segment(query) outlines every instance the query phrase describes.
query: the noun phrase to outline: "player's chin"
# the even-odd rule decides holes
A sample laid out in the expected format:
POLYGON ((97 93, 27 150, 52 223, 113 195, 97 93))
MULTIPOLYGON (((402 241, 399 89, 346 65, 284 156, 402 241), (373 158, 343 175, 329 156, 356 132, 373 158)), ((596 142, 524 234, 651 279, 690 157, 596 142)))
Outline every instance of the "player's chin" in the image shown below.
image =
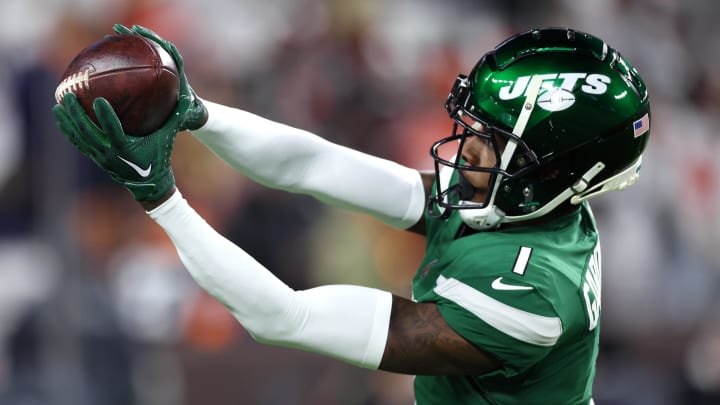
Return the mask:
POLYGON ((470 201, 477 203, 483 204, 486 203, 488 191, 488 189, 486 188, 482 190, 477 190, 473 195, 470 201))
POLYGON ((463 186, 470 186, 474 194, 481 193, 484 195, 488 192, 489 188, 490 174, 485 172, 468 171, 464 171, 460 173, 462 178, 462 182, 467 183, 463 186))

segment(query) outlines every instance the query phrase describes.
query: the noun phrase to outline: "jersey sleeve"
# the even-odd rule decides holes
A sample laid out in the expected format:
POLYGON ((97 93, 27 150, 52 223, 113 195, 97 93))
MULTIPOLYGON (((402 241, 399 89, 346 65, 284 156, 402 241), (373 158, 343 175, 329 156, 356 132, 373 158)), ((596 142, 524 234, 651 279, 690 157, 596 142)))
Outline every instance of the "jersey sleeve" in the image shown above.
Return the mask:
POLYGON ((493 276, 461 280, 456 278, 439 276, 434 289, 439 310, 449 326, 470 342, 499 359, 503 365, 503 371, 509 376, 520 374, 538 362, 551 351, 563 332, 562 321, 551 304, 533 286, 520 284, 513 279, 493 276))
POLYGON ((193 131, 193 135, 234 168, 258 183, 268 187, 312 196, 320 201, 338 208, 369 214, 398 229, 407 229, 419 221, 425 211, 425 191, 420 172, 392 161, 374 156, 331 142, 313 133, 270 120, 242 110, 203 100, 209 112, 208 122, 200 129, 193 131), (272 164, 268 164, 268 157, 272 157, 272 164))

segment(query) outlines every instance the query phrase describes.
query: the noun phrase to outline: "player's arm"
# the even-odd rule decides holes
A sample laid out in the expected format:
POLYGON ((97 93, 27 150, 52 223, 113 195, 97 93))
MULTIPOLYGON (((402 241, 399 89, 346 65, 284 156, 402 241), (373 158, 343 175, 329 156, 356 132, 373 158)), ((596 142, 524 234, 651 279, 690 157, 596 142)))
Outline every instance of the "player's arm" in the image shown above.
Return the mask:
POLYGON ((469 342, 448 326, 434 303, 418 303, 393 295, 392 313, 389 326, 389 332, 384 354, 379 369, 401 373, 419 375, 480 375, 500 367, 500 362, 492 356, 469 342))
POLYGON ((192 209, 174 188, 165 199, 142 203, 149 214, 166 232, 174 244, 183 263, 197 282, 220 302, 224 304, 256 340, 269 344, 284 346, 320 353, 363 367, 410 374, 426 374, 449 375, 480 374, 499 368, 499 362, 461 337, 448 326, 433 303, 416 303, 381 290, 352 285, 329 285, 302 291, 292 290, 240 248, 216 232, 192 209))
MULTIPOLYGON (((426 201, 424 185, 419 172, 395 163, 335 144, 309 132, 271 121, 245 111, 198 99, 190 86, 184 71, 182 57, 174 45, 146 28, 135 26, 130 29, 121 25, 115 25, 114 30, 120 35, 141 35, 157 43, 171 55, 177 64, 180 81, 180 101, 170 119, 156 133, 161 136, 148 138, 163 138, 163 144, 171 143, 177 130, 190 130, 215 153, 239 171, 265 186, 311 195, 319 200, 338 207, 367 213, 396 228, 406 229, 418 224, 422 218, 426 201)), ((157 199, 157 194, 167 188, 167 183, 148 193, 147 188, 148 181, 143 178, 143 184, 134 193, 137 199, 157 199), (149 194, 154 198, 144 198, 149 194)), ((116 133, 120 146, 129 139, 139 145, 147 143, 147 139, 133 140, 116 127, 114 118, 108 112, 110 131, 116 133)), ((62 117, 59 121, 71 141, 77 144, 78 132, 71 121, 62 117)), ((90 157, 96 160, 96 156, 91 153, 90 157)), ((169 176, 163 175, 163 179, 168 180, 169 176)))
MULTIPOLYGON (((195 110, 186 117, 192 122, 182 128, 192 130, 196 137, 237 170, 265 186, 311 195, 319 200, 338 207, 368 213, 397 228, 406 229, 418 223, 423 215, 425 204, 425 194, 422 180, 418 171, 332 143, 309 132, 271 121, 244 111, 195 98, 198 106, 204 106, 203 111, 195 110)), ((177 65, 182 89, 194 95, 183 69, 183 59, 176 47, 153 32, 142 27, 135 26, 130 29, 117 24, 114 29, 120 34, 141 35, 157 43, 173 57, 177 65)))
POLYGON ((237 170, 260 184, 273 188, 310 195, 321 201, 340 208, 367 213, 398 229, 406 229, 418 223, 424 211, 425 203, 425 189, 420 173, 416 170, 330 142, 312 133, 263 118, 248 112, 204 100, 208 113, 208 120, 206 124, 192 133, 217 155, 237 170))

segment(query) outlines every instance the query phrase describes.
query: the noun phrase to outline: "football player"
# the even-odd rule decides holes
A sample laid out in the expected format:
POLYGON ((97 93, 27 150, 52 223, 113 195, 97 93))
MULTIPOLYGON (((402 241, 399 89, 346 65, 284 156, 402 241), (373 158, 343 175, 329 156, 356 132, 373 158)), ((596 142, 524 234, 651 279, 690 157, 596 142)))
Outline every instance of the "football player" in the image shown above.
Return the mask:
POLYGON ((108 102, 101 98, 93 103, 100 126, 95 126, 70 92, 53 110, 59 127, 69 140, 128 190, 167 233, 194 279, 230 311, 257 341, 321 353, 361 367, 415 375, 416 404, 591 404, 599 337, 601 308, 601 255, 597 230, 587 199, 629 186, 637 180, 650 128, 648 91, 636 69, 617 51, 597 37, 571 29, 535 29, 515 35, 484 55, 468 74, 457 77, 445 104, 453 131, 430 147, 436 170, 426 173, 328 142, 314 134, 197 97, 183 74, 182 58, 174 46, 143 27, 117 27, 121 35, 142 35, 155 41, 175 57, 181 76, 181 94, 176 112, 160 130, 141 138, 127 136, 108 102), (295 292, 237 246, 216 232, 188 205, 175 184, 169 161, 174 138, 179 130, 189 130, 210 149, 243 174, 264 185, 314 197, 333 206, 367 213, 394 227, 427 235, 426 255, 412 282, 413 300, 363 286, 331 285, 295 292))

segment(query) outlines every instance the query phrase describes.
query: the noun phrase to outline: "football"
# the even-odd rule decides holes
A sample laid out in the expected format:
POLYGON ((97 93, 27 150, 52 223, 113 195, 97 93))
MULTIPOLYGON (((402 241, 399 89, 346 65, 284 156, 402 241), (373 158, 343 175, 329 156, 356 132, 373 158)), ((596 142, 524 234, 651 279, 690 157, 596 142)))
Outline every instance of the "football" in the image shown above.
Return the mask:
POLYGON ((83 49, 69 64, 55 92, 55 100, 60 104, 64 95, 70 91, 76 95, 80 104, 94 122, 98 123, 93 107, 94 100, 99 97, 107 99, 119 118, 125 133, 134 136, 145 136, 157 129, 166 121, 177 105, 180 85, 177 67, 171 55, 155 42, 140 35, 115 35, 107 36, 83 49))

